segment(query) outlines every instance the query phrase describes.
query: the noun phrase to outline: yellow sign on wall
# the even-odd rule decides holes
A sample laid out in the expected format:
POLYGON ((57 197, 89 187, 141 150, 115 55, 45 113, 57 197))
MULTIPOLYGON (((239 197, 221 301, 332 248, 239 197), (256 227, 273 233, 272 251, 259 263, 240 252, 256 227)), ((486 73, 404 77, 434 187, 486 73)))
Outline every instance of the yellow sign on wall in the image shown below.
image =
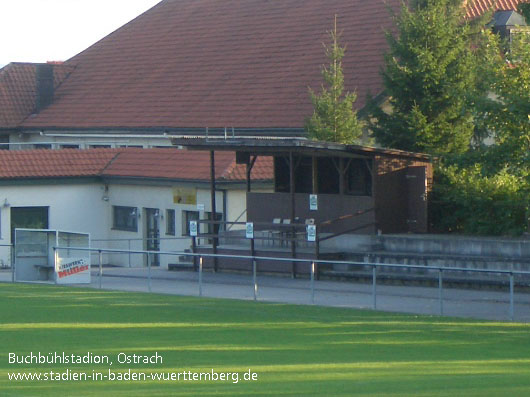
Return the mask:
POLYGON ((197 193, 196 189, 186 188, 173 188, 173 202, 176 204, 187 204, 196 205, 197 201, 197 193))

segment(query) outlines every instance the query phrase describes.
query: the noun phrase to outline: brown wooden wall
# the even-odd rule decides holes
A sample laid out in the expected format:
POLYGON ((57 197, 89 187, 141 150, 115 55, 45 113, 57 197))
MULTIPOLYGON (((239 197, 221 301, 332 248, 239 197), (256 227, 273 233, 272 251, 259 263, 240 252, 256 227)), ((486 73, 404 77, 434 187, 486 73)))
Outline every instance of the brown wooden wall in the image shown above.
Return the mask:
MULTIPOLYGON (((374 201, 372 197, 366 196, 355 196, 323 194, 318 194, 318 211, 310 211, 309 206, 309 194, 301 194, 295 194, 295 215, 300 218, 302 222, 306 219, 313 218, 317 224, 321 222, 337 218, 344 215, 352 214, 360 210, 366 210, 374 207, 374 201)), ((271 222, 275 218, 281 218, 286 219, 291 217, 290 206, 291 195, 288 193, 247 193, 247 220, 255 222, 271 222)), ((333 226, 320 231, 325 232, 335 233, 370 223, 375 223, 375 216, 374 212, 369 212, 360 216, 335 223, 333 226)), ((365 233, 374 233, 376 227, 372 226, 362 231, 365 233)))
POLYGON ((402 157, 377 155, 375 159, 374 192, 375 205, 377 209, 376 220, 378 227, 383 233, 404 233, 408 232, 427 233, 426 215, 427 207, 427 196, 430 190, 433 172, 431 162, 402 157), (425 171, 426 182, 418 177, 418 167, 423 167, 425 171), (423 201, 419 198, 423 193, 423 201))

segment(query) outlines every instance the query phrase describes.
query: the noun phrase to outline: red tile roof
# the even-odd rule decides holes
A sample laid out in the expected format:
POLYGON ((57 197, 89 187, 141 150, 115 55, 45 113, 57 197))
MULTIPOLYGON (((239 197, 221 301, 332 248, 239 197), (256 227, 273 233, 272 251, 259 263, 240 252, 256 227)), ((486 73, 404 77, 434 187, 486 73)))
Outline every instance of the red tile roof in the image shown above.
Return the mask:
MULTIPOLYGON (((364 106, 367 93, 378 94, 382 89, 380 69, 387 46, 384 31, 394 28, 387 6, 397 10, 402 0, 163 0, 156 6, 65 63, 76 67, 70 76, 57 90, 53 104, 38 114, 26 119, 23 126, 30 128, 115 128, 122 129, 152 127, 158 128, 225 127, 250 128, 301 128, 312 110, 307 87, 318 90, 322 82, 320 70, 327 61, 322 46, 328 39, 326 32, 332 28, 334 14, 338 15, 338 27, 342 30, 341 43, 347 46, 343 63, 346 89, 358 93, 357 108, 364 106)), ((471 18, 484 12, 495 0, 468 0, 467 13, 471 18)), ((497 0, 497 8, 512 9, 523 0, 497 0)), ((9 122, 20 122, 20 115, 9 122)), ((28 102, 22 109, 32 108, 28 102)))
MULTIPOLYGON (((37 64, 27 63, 11 63, 0 70, 0 128, 13 128, 19 126, 22 121, 28 116, 34 112, 36 105, 36 72, 37 64)), ((54 84, 56 88, 66 78, 73 68, 69 66, 58 64, 54 64, 54 84)))
POLYGON ((504 10, 517 10, 517 5, 519 4, 528 2, 528 0, 469 0, 466 8, 468 17, 473 18, 482 15, 493 8, 493 11, 504 10))
MULTIPOLYGON (((163 179, 197 181, 208 181, 210 177, 209 153, 201 151, 197 152, 170 148, 150 149, 122 148, 120 149, 89 149, 85 150, 71 149, 49 150, 5 151, 0 150, 0 179, 47 178, 101 176, 163 179)), ((245 166, 235 165, 235 153, 218 151, 215 155, 216 175, 217 180, 242 181, 246 179, 245 166)), ((256 162, 252 174, 252 180, 271 180, 273 176, 273 166, 271 157, 263 157, 256 162)))
POLYGON ((25 121, 24 126, 73 128, 102 127, 200 127, 301 128, 312 112, 308 87, 318 90, 322 82, 320 69, 327 61, 321 43, 329 41, 326 32, 332 28, 334 15, 338 14, 338 26, 343 32, 341 42, 348 46, 343 63, 347 89, 358 93, 357 107, 363 107, 367 92, 378 94, 382 87, 379 72, 383 54, 387 47, 384 31, 392 26, 388 5, 398 8, 401 0, 283 0, 279 1, 246 0, 166 0, 67 62, 77 68, 57 92, 55 103, 36 116, 25 121))
POLYGON ((0 150, 0 178, 4 179, 23 178, 77 177, 92 176, 98 176, 111 160, 118 154, 118 150, 106 149, 83 150, 69 149, 63 149, 61 150, 26 150, 16 151, 0 150))

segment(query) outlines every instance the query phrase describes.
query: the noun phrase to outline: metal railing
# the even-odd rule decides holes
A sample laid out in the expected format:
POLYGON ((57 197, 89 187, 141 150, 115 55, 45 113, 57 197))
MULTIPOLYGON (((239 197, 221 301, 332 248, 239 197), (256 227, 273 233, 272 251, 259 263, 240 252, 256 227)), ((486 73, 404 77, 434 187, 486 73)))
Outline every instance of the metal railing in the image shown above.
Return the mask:
MULTIPOLYGON (((139 237, 131 238, 121 238, 99 239, 91 239, 91 242, 95 245, 101 245, 97 243, 108 243, 112 244, 119 243, 126 243, 126 251, 128 251, 128 255, 127 266, 132 267, 131 253, 134 251, 133 243, 138 243, 134 245, 139 245, 143 246, 147 241, 157 241, 161 242, 172 241, 189 241, 189 236, 184 236, 182 237, 168 237, 146 238, 137 238, 139 237)), ((96 249, 104 249, 104 247, 96 247, 96 249)), ((155 254, 159 251, 153 251, 155 254)))
POLYGON ((371 263, 348 261, 336 261, 308 259, 284 258, 261 256, 232 255, 199 253, 152 251, 139 250, 135 251, 87 248, 65 247, 53 247, 54 252, 66 249, 84 251, 97 252, 99 258, 98 267, 98 277, 99 289, 102 285, 103 269, 102 256, 104 252, 111 253, 127 253, 147 256, 147 281, 148 291, 152 293, 151 280, 151 265, 149 259, 150 254, 155 254, 175 256, 186 255, 199 258, 198 275, 198 295, 203 296, 203 276, 204 258, 246 259, 252 262, 252 268, 253 296, 254 300, 258 300, 257 260, 285 262, 289 263, 294 262, 310 264, 310 287, 311 303, 315 304, 315 277, 317 265, 330 264, 348 265, 354 267, 370 267, 372 271, 372 309, 377 310, 377 279, 378 269, 394 268, 430 270, 438 273, 438 311, 440 315, 444 315, 444 291, 443 276, 445 272, 463 272, 481 274, 491 274, 508 277, 509 283, 509 311, 508 316, 510 320, 514 321, 514 275, 521 275, 530 276, 530 271, 523 271, 492 269, 474 269, 455 267, 428 266, 381 263, 371 263))

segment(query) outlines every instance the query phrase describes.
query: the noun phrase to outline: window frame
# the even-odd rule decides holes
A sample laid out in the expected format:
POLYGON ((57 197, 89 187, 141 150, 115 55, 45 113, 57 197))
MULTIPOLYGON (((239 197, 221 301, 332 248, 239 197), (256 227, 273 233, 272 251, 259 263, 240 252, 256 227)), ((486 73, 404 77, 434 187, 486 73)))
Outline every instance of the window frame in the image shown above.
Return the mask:
POLYGON ((166 235, 172 236, 176 236, 176 210, 174 209, 166 209, 166 235))
POLYGON ((131 232, 138 232, 138 207, 122 206, 112 205, 112 230, 126 231, 131 232), (131 216, 133 226, 127 226, 126 224, 118 223, 117 220, 117 210, 122 211, 127 211, 129 216, 131 216))

